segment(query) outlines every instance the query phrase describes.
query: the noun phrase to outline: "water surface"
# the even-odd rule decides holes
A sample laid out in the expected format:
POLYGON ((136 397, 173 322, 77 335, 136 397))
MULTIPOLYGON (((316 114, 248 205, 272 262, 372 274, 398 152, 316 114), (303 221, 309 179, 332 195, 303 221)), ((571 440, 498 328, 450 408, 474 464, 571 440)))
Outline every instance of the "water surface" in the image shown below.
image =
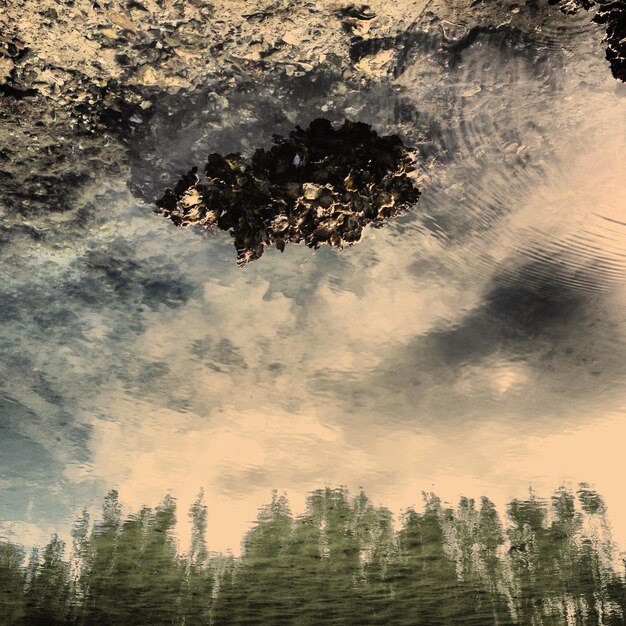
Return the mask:
MULTIPOLYGON (((210 549, 239 551, 241 539, 273 489, 288 492, 294 511, 304 511, 306 493, 325 485, 364 487, 373 501, 395 511, 421 503, 421 492, 434 490, 446 500, 487 495, 498 504, 527 496, 529 486, 546 496, 563 483, 591 482, 606 499, 616 540, 626 545, 626 510, 622 495, 626 357, 626 230, 623 164, 626 158, 625 89, 608 71, 599 28, 585 16, 561 16, 555 8, 531 15, 500 7, 492 24, 467 41, 465 24, 437 20, 426 6, 398 38, 354 46, 351 62, 364 76, 357 87, 332 65, 312 84, 297 76, 263 76, 253 87, 234 87, 200 109, 190 103, 185 131, 167 138, 167 118, 154 117, 154 138, 139 146, 128 180, 102 180, 79 197, 74 211, 38 217, 3 234, 0 330, 2 403, 0 511, 4 536, 28 546, 46 543, 54 530, 66 538, 77 510, 85 505, 97 514, 102 496, 114 486, 130 512, 154 505, 170 490, 184 512, 202 487, 209 506, 207 524, 210 549), (251 152, 297 124, 306 125, 321 114, 339 123, 345 116, 370 124, 381 134, 396 133, 418 150, 421 199, 413 211, 344 251, 288 246, 283 255, 273 250, 242 270, 235 265, 229 238, 176 229, 126 189, 169 184, 210 150, 251 152), (203 126, 203 110, 215 120, 217 101, 219 122, 203 126), (33 226, 46 236, 36 240, 24 228, 33 226), (290 115, 272 117, 280 107, 290 115)), ((181 524, 180 545, 189 545, 189 531, 181 524)))

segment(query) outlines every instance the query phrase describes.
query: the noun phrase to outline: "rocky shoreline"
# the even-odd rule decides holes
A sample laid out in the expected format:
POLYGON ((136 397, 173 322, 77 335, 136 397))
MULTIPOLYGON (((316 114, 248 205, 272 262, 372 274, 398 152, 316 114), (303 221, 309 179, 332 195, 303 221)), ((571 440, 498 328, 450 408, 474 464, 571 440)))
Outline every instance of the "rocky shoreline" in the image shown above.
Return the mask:
MULTIPOLYGON (((211 151, 227 152, 233 148, 250 154, 259 137, 287 131, 324 113, 336 123, 354 115, 355 103, 367 91, 379 99, 381 132, 403 132, 403 119, 413 142, 429 147, 424 159, 437 153, 437 144, 428 135, 428 106, 437 111, 438 102, 426 103, 420 113, 402 111, 403 72, 415 63, 444 68, 458 62, 464 50, 488 33, 530 41, 544 24, 567 25, 568 18, 548 4, 533 2, 506 12, 496 3, 424 1, 397 3, 384 0, 372 8, 334 1, 298 2, 287 0, 231 0, 227 2, 142 0, 18 0, 0 15, 0 211, 4 230, 15 227, 37 229, 36 220, 50 213, 71 210, 80 191, 106 177, 125 180, 135 196, 151 204, 174 177, 211 151)), ((612 70, 623 79, 623 57, 618 47, 623 20, 623 3, 612 3, 599 7, 595 21, 608 21, 612 70)))

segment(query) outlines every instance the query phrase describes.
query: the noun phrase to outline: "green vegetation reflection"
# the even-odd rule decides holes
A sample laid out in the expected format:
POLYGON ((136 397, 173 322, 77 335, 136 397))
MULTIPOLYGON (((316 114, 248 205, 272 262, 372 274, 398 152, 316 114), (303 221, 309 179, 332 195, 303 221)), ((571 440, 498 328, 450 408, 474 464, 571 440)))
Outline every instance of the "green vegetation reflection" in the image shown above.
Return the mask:
POLYGON ((616 625, 626 623, 626 588, 622 563, 618 563, 608 527, 603 499, 584 484, 576 494, 562 487, 548 501, 532 496, 526 500, 514 500, 507 506, 507 519, 503 523, 492 501, 462 498, 456 509, 444 506, 434 494, 424 494, 423 513, 409 508, 396 526, 389 509, 374 506, 363 492, 351 498, 345 489, 321 489, 310 494, 304 514, 293 518, 286 498, 275 493, 244 540, 241 558, 210 553, 206 544, 207 510, 201 494, 189 511, 193 533, 188 553, 179 552, 175 539, 176 501, 168 495, 156 509, 145 508, 123 519, 116 491, 111 491, 105 499, 101 519, 92 525, 85 511, 75 523, 69 548, 55 535, 43 550, 35 549, 27 562, 23 549, 7 541, 0 543, 0 623, 14 626, 119 625, 319 624, 504 625, 616 625))

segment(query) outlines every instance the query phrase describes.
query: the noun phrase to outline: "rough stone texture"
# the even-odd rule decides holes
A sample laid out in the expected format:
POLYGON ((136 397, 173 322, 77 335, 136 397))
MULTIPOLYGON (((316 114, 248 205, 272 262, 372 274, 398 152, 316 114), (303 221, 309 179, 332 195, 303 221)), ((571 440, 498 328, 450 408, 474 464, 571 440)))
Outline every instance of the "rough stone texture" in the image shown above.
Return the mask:
POLYGON ((419 198, 420 193, 408 174, 412 164, 410 154, 398 136, 381 137, 366 124, 347 121, 336 130, 328 120, 316 119, 304 130, 298 127, 286 138, 275 136, 271 150, 257 149, 248 164, 237 153, 226 155, 210 154, 204 170, 205 180, 200 181, 195 167, 157 202, 161 212, 179 226, 217 227, 232 233, 240 266, 259 258, 265 247, 274 245, 283 252, 286 242, 304 242, 314 249, 325 243, 340 248, 358 241, 365 225, 382 226, 385 221, 410 208, 419 198))

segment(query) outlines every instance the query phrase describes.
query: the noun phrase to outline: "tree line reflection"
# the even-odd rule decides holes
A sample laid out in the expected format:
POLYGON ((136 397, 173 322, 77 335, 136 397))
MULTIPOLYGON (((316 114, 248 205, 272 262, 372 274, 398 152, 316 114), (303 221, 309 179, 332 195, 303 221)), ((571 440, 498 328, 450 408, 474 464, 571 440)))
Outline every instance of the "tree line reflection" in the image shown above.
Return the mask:
POLYGON ((463 497, 456 508, 445 506, 435 494, 424 494, 424 511, 407 510, 397 526, 389 509, 374 506, 363 492, 352 498, 344 488, 324 488, 309 494, 305 513, 294 518, 286 498, 275 493, 244 539, 241 557, 210 553, 206 541, 207 507, 201 494, 188 512, 192 529, 191 546, 185 554, 176 549, 176 500, 168 495, 158 507, 123 517, 117 493, 112 490, 104 500, 101 518, 92 525, 86 511, 74 522, 71 547, 54 535, 44 549, 34 549, 28 560, 22 547, 8 541, 0 542, 0 623, 15 626, 184 625, 257 624, 280 625, 294 624, 527 625, 618 625, 626 622, 626 580, 610 535, 603 498, 582 484, 576 493, 562 487, 548 501, 532 496, 509 503, 504 524, 492 502, 484 496, 479 503, 463 497))

